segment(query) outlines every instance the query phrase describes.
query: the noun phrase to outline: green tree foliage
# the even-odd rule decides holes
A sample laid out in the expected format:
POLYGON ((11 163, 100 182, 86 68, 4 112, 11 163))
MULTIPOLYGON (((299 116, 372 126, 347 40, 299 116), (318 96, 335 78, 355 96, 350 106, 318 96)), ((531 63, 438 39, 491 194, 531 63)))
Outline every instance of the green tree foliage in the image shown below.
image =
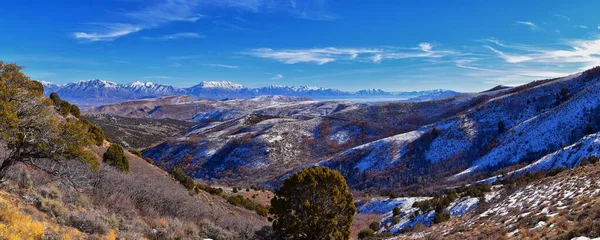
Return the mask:
POLYGON ((498 122, 497 129, 498 133, 500 134, 505 132, 505 124, 502 120, 498 122))
POLYGON ((172 174, 175 179, 176 180, 189 190, 193 190, 195 187, 196 186, 194 180, 188 176, 187 175, 183 169, 178 167, 176 167, 172 170, 172 174))
POLYGON ((49 97, 52 101, 54 106, 58 108, 60 104, 61 100, 58 94, 54 92, 52 92, 49 96, 49 97))
POLYGON ((103 130, 99 127, 95 125, 90 123, 88 126, 88 132, 96 145, 99 146, 100 146, 103 144, 105 137, 103 130))
POLYGON ((255 211, 258 214, 262 216, 267 216, 269 211, 267 207, 256 203, 250 199, 244 197, 240 195, 235 195, 227 198, 228 203, 229 203, 235 206, 243 207, 249 210, 255 211))
POLYGON ((444 222, 449 220, 450 218, 450 214, 448 213, 436 213, 435 217, 434 218, 434 223, 436 224, 444 222))
POLYGON ((129 149, 128 151, 133 154, 141 158, 142 157, 142 153, 138 150, 134 149, 129 149))
POLYGON ((393 210, 393 216, 396 216, 400 214, 401 213, 401 209, 399 207, 395 207, 393 210))
POLYGON ((82 117, 81 116, 81 112, 78 106, 76 105, 71 105, 70 112, 72 115, 78 118, 82 117))
POLYGON ((276 234, 282 238, 301 239, 348 239, 350 235, 350 229, 356 209, 353 199, 345 180, 339 172, 325 167, 312 167, 296 173, 285 180, 280 189, 275 192, 276 196, 272 199, 270 212, 273 216, 273 228, 276 234))
POLYGON ((0 140, 6 144, 10 154, 6 159, 1 159, 0 174, 17 162, 30 162, 36 159, 50 159, 56 161, 76 159, 90 164, 94 169, 98 164, 93 154, 85 148, 91 143, 84 124, 78 120, 71 120, 59 117, 54 110, 53 101, 43 97, 43 86, 38 82, 32 80, 21 72, 21 67, 14 64, 6 64, 0 61, 0 140))
POLYGON ((121 170, 126 173, 129 172, 129 161, 127 157, 125 155, 124 150, 120 145, 116 144, 112 144, 103 155, 103 160, 104 162, 121 170))
POLYGON ((560 104, 568 100, 569 96, 569 92, 568 89, 562 87, 559 93, 556 97, 557 97, 557 102, 560 104))
POLYGON ((379 222, 375 221, 374 221, 369 224, 369 228, 374 231, 379 231, 381 229, 380 224, 379 222))
POLYGON ((201 190, 209 193, 213 195, 222 195, 224 191, 223 190, 222 188, 217 188, 211 187, 207 185, 201 184, 200 183, 196 186, 198 190, 201 190))
POLYGON ((59 113, 60 113, 64 116, 66 116, 71 113, 71 104, 69 102, 65 101, 61 101, 59 104, 59 113))
POLYGON ((370 229, 364 229, 366 230, 361 230, 358 234, 358 238, 361 239, 366 239, 374 237, 375 235, 374 231, 370 229))
POLYGON ((451 193, 453 194, 449 194, 440 196, 435 196, 434 198, 427 200, 413 203, 413 207, 418 208, 422 212, 427 212, 433 210, 437 212, 442 212, 444 208, 445 208, 456 199, 459 197, 454 193, 451 193))

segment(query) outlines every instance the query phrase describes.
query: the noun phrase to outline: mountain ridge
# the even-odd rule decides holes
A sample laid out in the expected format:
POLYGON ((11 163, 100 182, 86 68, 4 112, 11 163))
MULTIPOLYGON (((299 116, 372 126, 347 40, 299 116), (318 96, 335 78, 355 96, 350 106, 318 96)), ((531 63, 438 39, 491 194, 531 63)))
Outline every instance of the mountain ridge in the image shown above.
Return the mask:
POLYGON ((46 95, 52 92, 56 92, 63 98, 80 104, 96 100, 98 104, 112 103, 126 100, 161 97, 177 95, 189 95, 200 98, 215 100, 235 98, 251 98, 263 95, 279 95, 299 97, 307 97, 315 99, 356 98, 392 98, 402 100, 428 95, 444 93, 444 97, 453 96, 460 93, 454 91, 437 89, 433 90, 404 92, 388 92, 381 89, 368 89, 356 91, 344 91, 336 89, 320 87, 302 86, 273 85, 255 88, 249 88, 240 84, 227 81, 203 81, 196 85, 185 88, 180 88, 168 85, 149 82, 135 81, 127 84, 123 84, 97 79, 93 79, 61 84, 56 84, 42 81, 46 95))

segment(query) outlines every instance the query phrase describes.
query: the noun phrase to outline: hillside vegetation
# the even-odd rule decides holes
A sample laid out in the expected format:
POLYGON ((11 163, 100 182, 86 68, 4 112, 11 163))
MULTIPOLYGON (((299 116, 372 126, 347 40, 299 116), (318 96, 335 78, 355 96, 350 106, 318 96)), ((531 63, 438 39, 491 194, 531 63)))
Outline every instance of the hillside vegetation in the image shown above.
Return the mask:
POLYGON ((248 210, 228 204, 225 200, 203 191, 191 192, 177 182, 167 173, 117 145, 105 140, 101 130, 90 122, 80 118, 78 108, 54 95, 50 98, 44 98, 42 84, 31 80, 20 72, 20 67, 0 62, 0 210, 0 239, 92 239, 96 238, 157 239, 246 239, 252 237, 255 231, 267 224, 266 219, 248 210))

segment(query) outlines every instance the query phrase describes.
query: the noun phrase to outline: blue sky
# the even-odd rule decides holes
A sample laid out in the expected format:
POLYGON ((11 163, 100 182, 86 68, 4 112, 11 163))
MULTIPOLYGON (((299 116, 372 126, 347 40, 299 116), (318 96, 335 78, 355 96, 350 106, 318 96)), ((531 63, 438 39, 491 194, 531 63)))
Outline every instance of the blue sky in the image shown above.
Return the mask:
POLYGON ((34 79, 60 83, 97 78, 123 83, 149 81, 183 87, 195 85, 201 81, 226 80, 252 87, 274 84, 323 86, 347 90, 378 88, 390 91, 424 90, 440 88, 462 91, 479 91, 498 85, 515 85, 534 80, 566 75, 600 64, 600 19, 597 14, 600 2, 588 1, 410 1, 384 0, 375 1, 279 0, 180 0, 26 1, 6 0, 0 7, 2 36, 0 40, 0 60, 17 63, 26 67, 24 71, 34 79))

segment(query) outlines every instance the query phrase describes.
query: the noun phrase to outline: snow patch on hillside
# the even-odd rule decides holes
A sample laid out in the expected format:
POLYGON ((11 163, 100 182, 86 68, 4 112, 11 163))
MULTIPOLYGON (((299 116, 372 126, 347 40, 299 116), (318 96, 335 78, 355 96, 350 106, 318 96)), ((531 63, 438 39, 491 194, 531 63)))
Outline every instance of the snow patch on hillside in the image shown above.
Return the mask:
POLYGON ((471 197, 466 197, 468 198, 463 198, 456 201, 455 201, 449 205, 447 209, 450 213, 451 217, 459 217, 469 212, 475 208, 476 208, 479 202, 479 198, 471 197))
POLYGON ((355 151, 368 149, 370 153, 354 166, 360 171, 364 171, 373 167, 376 166, 381 169, 399 160, 407 151, 406 145, 411 142, 419 138, 427 130, 418 130, 393 136, 359 146, 352 149, 343 154, 350 154, 355 151))
POLYGON ((358 209, 358 213, 365 214, 374 214, 383 215, 388 214, 392 212, 394 208, 398 207, 403 211, 407 211, 412 209, 412 205, 416 202, 427 200, 432 198, 430 197, 417 197, 397 198, 393 198, 377 197, 379 198, 374 198, 362 205, 358 209))

